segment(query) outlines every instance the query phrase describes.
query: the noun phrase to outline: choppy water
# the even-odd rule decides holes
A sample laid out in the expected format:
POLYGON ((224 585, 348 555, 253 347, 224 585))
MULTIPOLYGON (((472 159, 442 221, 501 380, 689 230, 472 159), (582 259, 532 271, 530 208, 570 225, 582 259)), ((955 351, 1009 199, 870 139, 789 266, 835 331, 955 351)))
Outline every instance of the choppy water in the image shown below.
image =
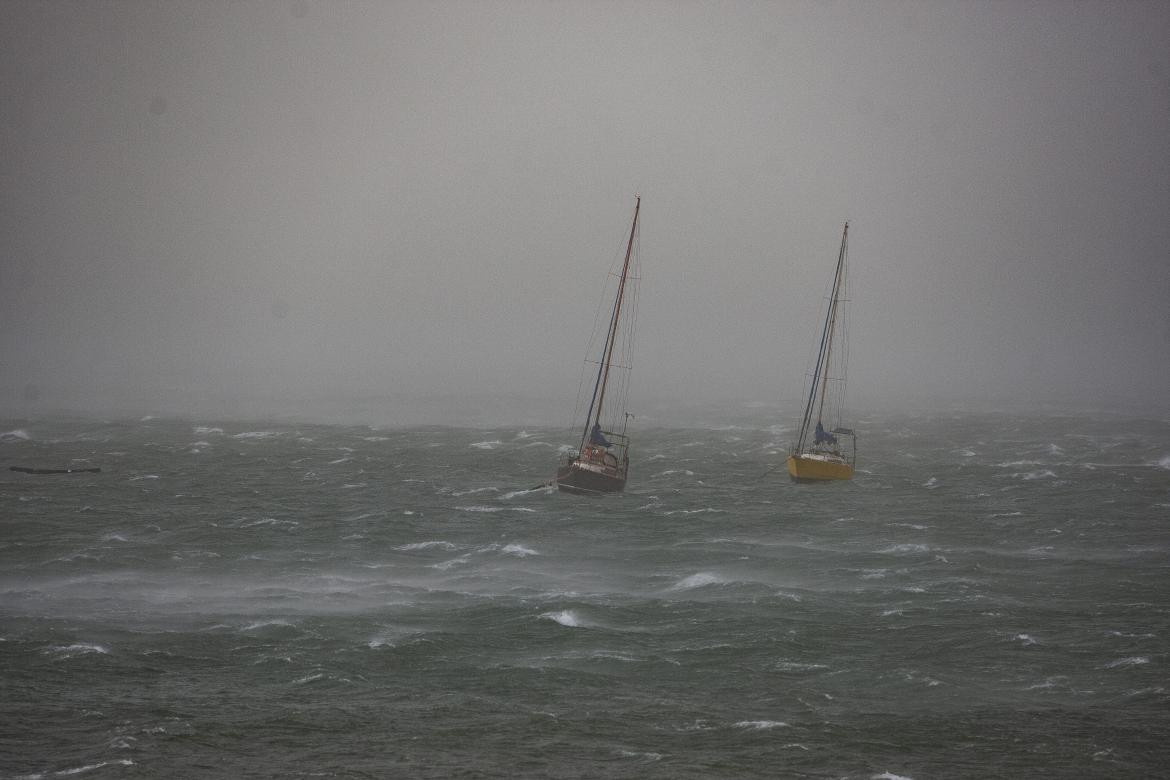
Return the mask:
POLYGON ((0 777, 808 777, 893 778, 1145 777, 1165 774, 1170 750, 1170 421, 1078 416, 872 416, 858 421, 862 469, 851 484, 797 486, 776 470, 790 433, 763 411, 728 424, 636 430, 630 488, 624 495, 593 499, 521 489, 551 476, 565 432, 542 429, 405 429, 195 421, 12 421, 0 425, 0 464, 48 467, 99 465, 103 473, 50 476, 0 472, 0 777))

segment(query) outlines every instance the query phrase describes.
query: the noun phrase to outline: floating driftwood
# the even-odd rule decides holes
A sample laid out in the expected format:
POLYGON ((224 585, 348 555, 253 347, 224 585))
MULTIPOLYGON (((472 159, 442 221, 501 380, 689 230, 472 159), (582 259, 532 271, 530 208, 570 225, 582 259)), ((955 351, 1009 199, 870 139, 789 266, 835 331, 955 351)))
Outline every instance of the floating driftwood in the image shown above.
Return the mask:
POLYGON ((102 470, 98 467, 67 469, 52 469, 34 468, 18 466, 10 466, 11 471, 40 475, 55 474, 90 473, 98 473, 102 470))

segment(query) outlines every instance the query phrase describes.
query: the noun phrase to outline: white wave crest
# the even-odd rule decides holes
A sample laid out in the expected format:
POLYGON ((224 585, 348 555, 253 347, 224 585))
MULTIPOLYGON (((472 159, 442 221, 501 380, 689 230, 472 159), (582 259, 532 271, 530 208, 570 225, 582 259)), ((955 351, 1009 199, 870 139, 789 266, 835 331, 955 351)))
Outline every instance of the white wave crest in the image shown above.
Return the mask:
POLYGON ((1170 470, 1170 454, 1168 454, 1159 459, 1156 463, 1157 466, 1164 469, 1170 470))
POLYGON ((775 664, 775 670, 786 672, 803 672, 814 671, 828 668, 826 664, 781 661, 775 664))
POLYGON ((47 648, 46 652, 59 654, 68 657, 87 654, 100 654, 105 655, 111 653, 108 648, 97 644, 81 643, 76 643, 68 646, 54 646, 47 648))
POLYGON ((653 762, 661 760, 663 756, 662 754, 654 752, 639 752, 624 750, 620 750, 619 755, 625 758, 643 759, 647 761, 653 762))
POLYGON ((720 585, 727 584, 729 581, 716 574, 708 572, 699 572, 683 579, 673 585, 670 589, 676 591, 681 591, 704 587, 712 585, 720 585))
POLYGON ((224 430, 218 427, 196 426, 193 429, 194 434, 202 436, 211 435, 224 435, 224 430))
MULTIPOLYGON (((119 760, 109 761, 53 772, 54 776, 62 777, 76 775, 88 772, 108 766, 134 766, 135 762, 129 759, 121 759, 119 760)), ((44 776, 40 774, 27 776, 31 778, 39 778, 44 776)))
POLYGON ((560 610, 562 611, 544 613, 540 615, 541 618, 548 619, 567 627, 586 627, 580 616, 575 612, 571 610, 560 610))
POLYGON ((490 441, 485 441, 473 443, 469 445, 469 447, 486 450, 493 450, 502 444, 502 442, 498 440, 494 440, 490 441))
POLYGON ((523 557, 539 555, 537 551, 519 544, 512 543, 499 548, 502 553, 519 557, 523 557))
POLYGON ((638 662, 638 658, 629 654, 605 650, 598 650, 588 654, 591 659, 612 660, 627 663, 638 662))
POLYGON ((1110 669, 1132 667, 1150 663, 1150 657, 1135 656, 1133 657, 1123 658, 1106 664, 1105 668, 1110 669))
POLYGON ((241 629, 243 631, 252 631, 270 627, 286 627, 294 625, 290 621, 283 619, 274 619, 270 620, 253 622, 241 629))
POLYGON ((532 493, 538 491, 542 491, 549 492, 554 486, 554 482, 550 481, 537 487, 521 490, 511 491, 502 495, 500 499, 509 500, 517 496, 532 493))
POLYGON ((923 544, 917 544, 905 543, 903 544, 896 544, 878 551, 879 554, 890 554, 929 552, 931 548, 927 545, 923 544))
POLYGON ((26 430, 22 429, 15 429, 7 432, 0 433, 0 442, 7 443, 12 443, 20 441, 26 441, 30 440, 30 436, 26 430))
POLYGON ((298 526, 300 522, 269 517, 244 523, 239 527, 244 528, 249 528, 259 526, 264 526, 285 527, 292 528, 298 526))
POLYGON ((751 721, 740 721, 734 724, 735 727, 740 728, 754 730, 765 730, 777 728, 785 728, 790 725, 786 722, 766 720, 755 720, 751 721))
POLYGON ((456 548, 455 544, 445 541, 429 541, 412 543, 396 546, 392 549, 403 551, 434 549, 452 550, 456 548))
POLYGON ((440 571, 445 571, 451 568, 468 563, 470 557, 468 553, 454 558, 434 564, 429 567, 440 571))
POLYGON ((903 776, 888 772, 882 772, 884 773, 872 775, 871 780, 912 780, 912 778, 905 776, 903 776))
POLYGON ((265 439, 280 436, 282 433, 275 431, 251 431, 249 432, 243 432, 235 435, 231 438, 240 439, 265 439))

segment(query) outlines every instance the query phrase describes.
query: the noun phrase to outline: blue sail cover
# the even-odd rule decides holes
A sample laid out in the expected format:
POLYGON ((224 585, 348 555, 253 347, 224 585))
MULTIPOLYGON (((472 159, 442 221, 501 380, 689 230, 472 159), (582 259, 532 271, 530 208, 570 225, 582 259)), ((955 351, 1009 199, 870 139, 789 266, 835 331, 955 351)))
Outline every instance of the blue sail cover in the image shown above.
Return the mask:
POLYGON ((590 442, 597 445, 608 448, 612 445, 605 437, 602 432, 599 423, 595 423, 590 434, 590 442))
POLYGON ((815 437, 814 444, 828 443, 834 445, 838 443, 835 436, 825 431, 821 421, 818 421, 815 431, 815 437))

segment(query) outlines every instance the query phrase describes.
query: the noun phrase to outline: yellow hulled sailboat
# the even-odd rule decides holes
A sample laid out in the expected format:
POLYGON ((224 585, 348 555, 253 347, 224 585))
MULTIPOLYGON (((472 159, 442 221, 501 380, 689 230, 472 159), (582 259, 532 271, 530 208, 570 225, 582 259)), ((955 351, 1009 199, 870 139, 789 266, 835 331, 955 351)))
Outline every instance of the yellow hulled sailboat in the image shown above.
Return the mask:
POLYGON ((810 388, 797 439, 787 460, 788 475, 796 482, 813 482, 852 479, 856 460, 856 436, 854 430, 840 426, 845 391, 847 350, 844 306, 846 285, 848 226, 846 222, 843 232, 840 249, 810 388), (831 425, 829 431, 824 427, 827 412, 831 425), (848 450, 842 444, 842 439, 848 439, 848 450))

